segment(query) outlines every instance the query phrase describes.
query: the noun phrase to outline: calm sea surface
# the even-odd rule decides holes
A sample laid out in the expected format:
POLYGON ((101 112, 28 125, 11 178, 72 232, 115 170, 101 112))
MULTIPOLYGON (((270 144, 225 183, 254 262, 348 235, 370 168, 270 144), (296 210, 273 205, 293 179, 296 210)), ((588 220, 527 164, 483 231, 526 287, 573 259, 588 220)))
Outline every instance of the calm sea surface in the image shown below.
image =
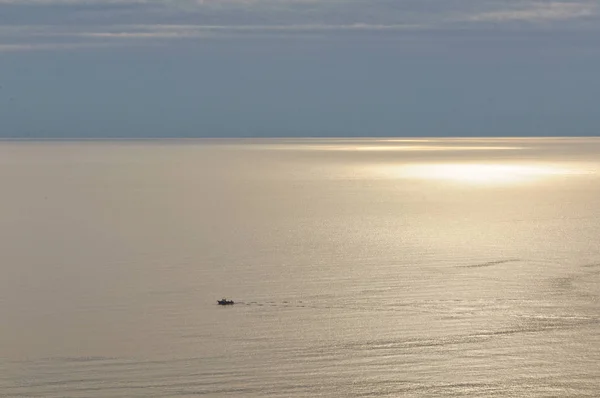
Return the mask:
POLYGON ((408 396, 506 397, 597 397, 600 392, 600 139, 452 139, 412 140, 186 140, 178 141, 0 142, 0 397, 345 397, 408 396), (235 306, 219 307, 215 301, 225 296, 236 301, 235 306))

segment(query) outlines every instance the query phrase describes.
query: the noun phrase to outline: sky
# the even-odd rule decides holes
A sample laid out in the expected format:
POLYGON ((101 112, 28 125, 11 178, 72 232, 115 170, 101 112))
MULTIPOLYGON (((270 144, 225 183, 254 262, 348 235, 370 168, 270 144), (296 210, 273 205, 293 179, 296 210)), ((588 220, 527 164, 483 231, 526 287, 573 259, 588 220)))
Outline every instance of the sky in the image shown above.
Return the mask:
POLYGON ((0 138, 99 137, 138 137, 435 136, 571 136, 600 135, 600 0, 148 0, 0 0, 0 138))

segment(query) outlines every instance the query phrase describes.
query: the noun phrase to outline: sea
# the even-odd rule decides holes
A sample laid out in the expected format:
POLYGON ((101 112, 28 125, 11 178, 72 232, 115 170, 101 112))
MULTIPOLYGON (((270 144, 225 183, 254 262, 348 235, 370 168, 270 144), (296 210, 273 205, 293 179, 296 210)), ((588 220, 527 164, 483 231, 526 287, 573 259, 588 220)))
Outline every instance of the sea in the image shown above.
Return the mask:
POLYGON ((308 139, 237 139, 0 141, 0 397, 600 397, 600 138, 454 138, 308 139), (220 298, 234 299, 234 306, 216 305, 220 298))

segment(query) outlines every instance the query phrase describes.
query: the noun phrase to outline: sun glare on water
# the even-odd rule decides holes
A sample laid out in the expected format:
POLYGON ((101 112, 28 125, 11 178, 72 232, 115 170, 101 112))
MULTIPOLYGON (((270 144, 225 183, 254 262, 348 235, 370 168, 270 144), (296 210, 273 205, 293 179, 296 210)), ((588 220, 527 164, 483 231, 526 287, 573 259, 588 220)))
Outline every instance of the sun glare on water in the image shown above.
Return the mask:
POLYGON ((411 164, 386 168, 385 174, 392 174, 399 178, 407 178, 429 180, 438 180, 474 184, 509 184, 537 180, 543 178, 562 175, 585 174, 589 173, 582 169, 550 165, 493 164, 481 163, 441 163, 437 164, 411 164))

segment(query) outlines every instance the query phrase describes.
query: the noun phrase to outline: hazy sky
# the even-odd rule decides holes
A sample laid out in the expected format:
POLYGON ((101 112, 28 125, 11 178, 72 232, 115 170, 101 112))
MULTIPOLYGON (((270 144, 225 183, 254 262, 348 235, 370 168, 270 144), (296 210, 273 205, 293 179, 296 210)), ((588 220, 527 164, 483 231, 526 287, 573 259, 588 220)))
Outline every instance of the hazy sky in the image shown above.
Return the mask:
POLYGON ((108 0, 0 0, 0 137, 203 136, 287 136, 556 135, 596 135, 600 133, 600 0, 108 0))

